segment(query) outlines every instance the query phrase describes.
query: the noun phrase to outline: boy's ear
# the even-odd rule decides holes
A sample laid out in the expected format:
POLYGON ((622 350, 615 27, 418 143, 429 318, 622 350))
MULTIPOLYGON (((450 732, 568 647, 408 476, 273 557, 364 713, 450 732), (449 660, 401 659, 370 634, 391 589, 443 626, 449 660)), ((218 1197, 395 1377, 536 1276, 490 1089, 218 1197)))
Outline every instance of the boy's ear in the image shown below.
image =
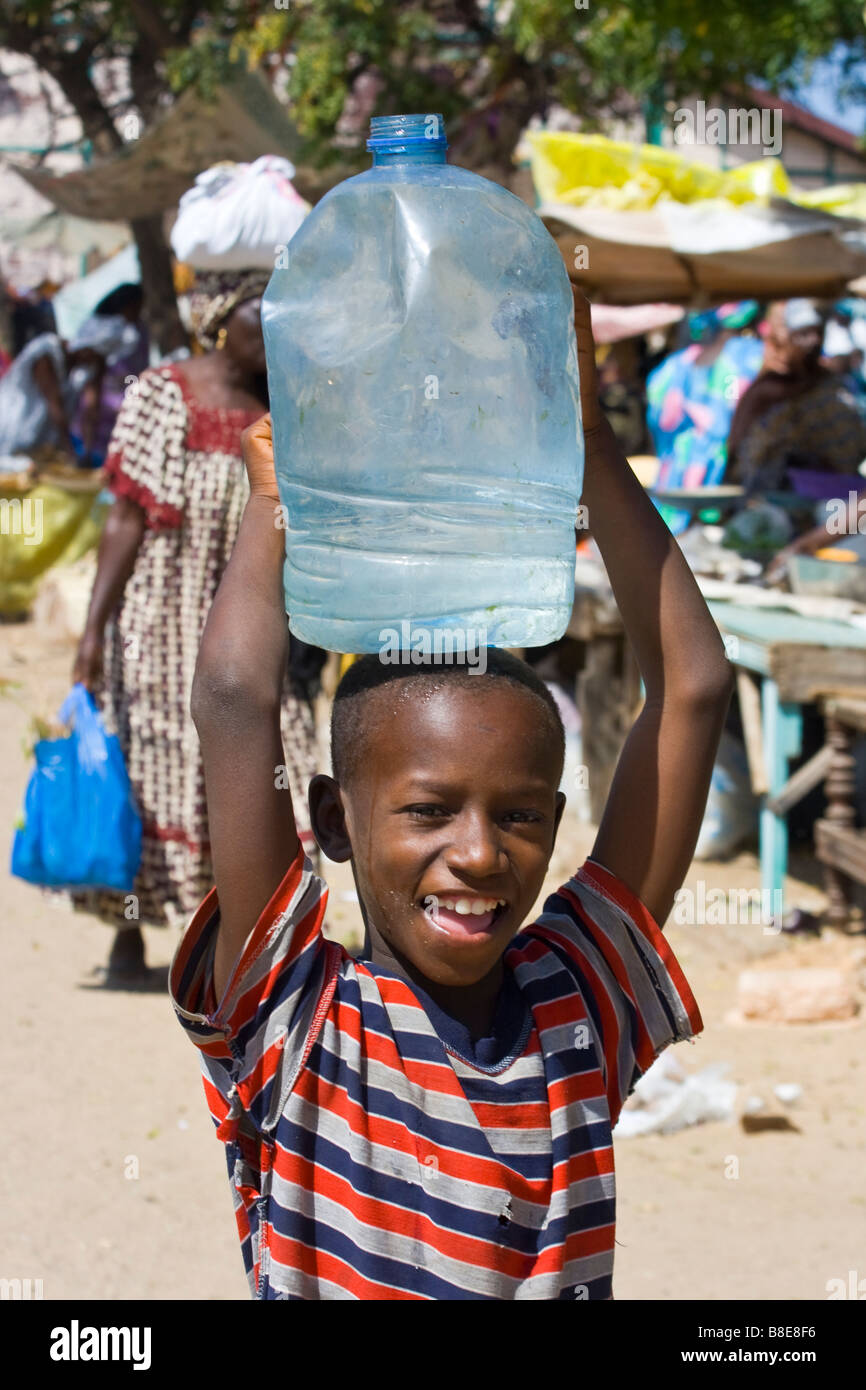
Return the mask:
POLYGON ((329 776, 318 774, 311 781, 308 794, 312 828, 317 842, 326 856, 334 862, 346 862, 351 858, 352 850, 346 827, 341 791, 338 782, 329 776))
POLYGON ((566 803, 566 795, 562 792, 557 792, 553 838, 553 845, 555 846, 558 831, 566 803))

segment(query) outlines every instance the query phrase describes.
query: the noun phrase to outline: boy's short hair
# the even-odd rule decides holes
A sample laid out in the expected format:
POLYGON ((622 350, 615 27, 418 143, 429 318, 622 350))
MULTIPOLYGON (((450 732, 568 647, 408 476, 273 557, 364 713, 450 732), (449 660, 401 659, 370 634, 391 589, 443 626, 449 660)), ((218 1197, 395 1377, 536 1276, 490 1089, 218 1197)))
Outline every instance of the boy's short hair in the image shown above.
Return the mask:
POLYGON ((527 664, 502 649, 487 648, 485 670, 459 662, 446 664, 428 659, 416 663, 417 654, 412 653, 412 665, 407 652, 406 664, 382 662, 378 654, 364 654, 346 670, 335 692, 331 716, 331 757, 334 778, 344 786, 354 775, 363 743, 364 727, 374 692, 397 681, 405 683, 407 696, 437 691, 448 685, 455 685, 480 693, 484 688, 484 682, 493 679, 507 682, 528 692, 537 702, 540 717, 547 722, 551 735, 557 742, 561 759, 560 774, 565 752, 565 733, 559 710, 550 690, 527 664))

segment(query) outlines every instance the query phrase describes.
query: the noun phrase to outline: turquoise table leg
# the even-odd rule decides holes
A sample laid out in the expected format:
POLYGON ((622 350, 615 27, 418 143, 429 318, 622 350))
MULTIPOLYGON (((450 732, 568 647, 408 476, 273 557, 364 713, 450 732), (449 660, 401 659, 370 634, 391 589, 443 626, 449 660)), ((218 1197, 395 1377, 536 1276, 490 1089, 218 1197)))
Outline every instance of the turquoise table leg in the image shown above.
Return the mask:
MULTIPOLYGON (((788 760, 797 756, 802 750, 802 712, 800 706, 780 701, 776 682, 766 677, 762 685, 762 712, 764 757, 770 796, 776 794, 788 779, 788 760)), ((763 805, 760 814, 760 854, 762 890, 772 895, 769 900, 773 914, 781 916, 784 909, 784 880, 787 869, 788 835, 785 816, 779 816, 763 805)))

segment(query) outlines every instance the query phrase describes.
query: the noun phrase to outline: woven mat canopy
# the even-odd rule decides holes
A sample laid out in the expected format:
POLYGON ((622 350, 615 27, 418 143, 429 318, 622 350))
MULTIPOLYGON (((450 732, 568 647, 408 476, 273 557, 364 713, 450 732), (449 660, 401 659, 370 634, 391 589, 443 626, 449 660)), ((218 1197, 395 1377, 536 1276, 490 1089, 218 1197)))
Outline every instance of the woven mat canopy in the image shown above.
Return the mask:
POLYGON ((230 82, 218 88, 213 100, 206 101, 192 90, 185 91, 165 114, 139 138, 109 158, 60 177, 15 165, 16 173, 64 212, 79 217, 111 221, 120 217, 130 220, 152 216, 173 208, 201 171, 222 160, 246 162, 265 154, 279 154, 293 160, 298 137, 284 109, 260 74, 238 69, 230 82))
POLYGON ((624 305, 658 302, 705 303, 744 298, 772 299, 799 296, 836 297, 845 293, 847 282, 866 273, 865 224, 774 199, 770 206, 733 208, 715 201, 687 206, 670 204, 642 211, 624 211, 543 204, 537 211, 558 243, 571 277, 591 293, 610 303, 624 305))

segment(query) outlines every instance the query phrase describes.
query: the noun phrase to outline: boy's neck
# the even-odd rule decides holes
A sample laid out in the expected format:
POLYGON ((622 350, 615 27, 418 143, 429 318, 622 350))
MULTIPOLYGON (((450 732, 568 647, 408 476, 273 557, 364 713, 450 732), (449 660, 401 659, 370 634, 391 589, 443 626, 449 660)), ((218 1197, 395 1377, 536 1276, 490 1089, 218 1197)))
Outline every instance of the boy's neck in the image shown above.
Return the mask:
POLYGON ((504 976, 501 958, 490 973, 472 986, 455 987, 440 984, 429 979, 403 958, 394 953, 375 928, 367 924, 364 957, 394 972, 411 985, 415 984, 427 994, 444 1013, 468 1029, 474 1041, 489 1036, 504 976))

